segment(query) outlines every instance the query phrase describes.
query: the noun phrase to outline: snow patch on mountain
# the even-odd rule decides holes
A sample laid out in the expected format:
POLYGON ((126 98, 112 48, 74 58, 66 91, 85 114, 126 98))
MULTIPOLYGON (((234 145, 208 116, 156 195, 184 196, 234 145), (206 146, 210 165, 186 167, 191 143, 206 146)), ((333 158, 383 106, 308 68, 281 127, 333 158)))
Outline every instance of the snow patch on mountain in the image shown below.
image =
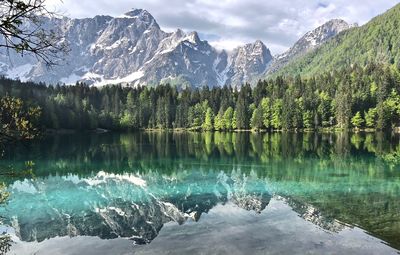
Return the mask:
POLYGON ((6 74, 7 77, 14 79, 18 79, 22 81, 27 81, 29 76, 29 74, 33 68, 33 65, 28 63, 26 64, 20 65, 8 70, 6 74))
POLYGON ((248 82, 252 83, 267 73, 278 69, 286 64, 294 58, 320 45, 338 33, 350 27, 347 23, 341 20, 333 20, 308 33, 295 44, 290 50, 274 59, 269 50, 260 40, 245 45, 230 52, 216 50, 206 40, 201 40, 197 32, 186 33, 180 29, 170 33, 164 32, 150 13, 142 9, 133 9, 119 17, 99 16, 84 19, 54 18, 47 20, 48 26, 57 30, 65 36, 65 41, 70 44, 70 52, 63 65, 49 69, 32 57, 22 57, 15 53, 8 56, 5 52, 0 52, 0 73, 11 78, 54 84, 60 83, 73 84, 79 81, 96 86, 101 86, 109 84, 140 85, 156 85, 164 81, 174 82, 176 85, 200 87, 205 86, 220 86, 229 85, 233 87, 239 87, 248 82))
POLYGON ((341 32, 351 28, 358 25, 354 24, 349 24, 343 20, 339 19, 334 19, 329 21, 317 28, 313 30, 308 32, 302 37, 287 51, 275 57, 271 64, 265 73, 269 74, 273 73, 277 71, 281 68, 285 66, 294 59, 305 54, 314 49, 318 47, 327 41, 341 32))

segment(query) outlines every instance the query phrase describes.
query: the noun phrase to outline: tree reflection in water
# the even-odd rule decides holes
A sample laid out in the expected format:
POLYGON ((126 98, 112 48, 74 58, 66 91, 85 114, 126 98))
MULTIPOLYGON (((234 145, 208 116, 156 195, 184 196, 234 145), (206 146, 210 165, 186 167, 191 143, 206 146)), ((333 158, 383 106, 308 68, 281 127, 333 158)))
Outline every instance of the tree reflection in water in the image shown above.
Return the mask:
POLYGON ((47 137, 44 141, 35 141, 28 147, 10 147, 1 163, 17 167, 25 161, 36 160, 35 180, 8 178, 4 180, 9 186, 13 197, 2 213, 16 229, 21 239, 27 241, 42 240, 56 236, 90 235, 103 238, 130 237, 137 243, 147 243, 155 238, 163 225, 170 220, 183 224, 187 219, 198 220, 200 216, 218 204, 231 202, 244 209, 260 212, 267 206, 272 196, 279 196, 303 218, 323 228, 334 232, 342 229, 343 223, 360 227, 395 247, 400 248, 400 187, 397 155, 400 155, 400 144, 398 135, 372 134, 320 133, 273 133, 263 134, 241 133, 140 132, 129 134, 79 134, 47 137))

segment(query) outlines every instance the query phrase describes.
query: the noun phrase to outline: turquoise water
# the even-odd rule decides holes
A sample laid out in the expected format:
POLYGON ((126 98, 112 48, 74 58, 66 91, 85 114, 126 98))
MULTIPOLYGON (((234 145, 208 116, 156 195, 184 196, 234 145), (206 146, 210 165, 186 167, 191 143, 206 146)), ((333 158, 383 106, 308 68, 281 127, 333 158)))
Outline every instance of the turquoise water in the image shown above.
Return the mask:
POLYGON ((280 254, 284 253, 345 254, 396 254, 400 246, 400 141, 398 135, 384 134, 347 134, 285 133, 263 134, 237 133, 176 133, 143 132, 128 134, 76 134, 49 136, 33 143, 8 148, 0 163, 2 168, 18 172, 27 169, 26 162, 33 161, 33 176, 2 177, 10 194, 8 201, 0 210, 6 230, 12 235, 14 242, 10 253, 21 254, 80 254, 89 250, 95 254, 187 254, 280 254))

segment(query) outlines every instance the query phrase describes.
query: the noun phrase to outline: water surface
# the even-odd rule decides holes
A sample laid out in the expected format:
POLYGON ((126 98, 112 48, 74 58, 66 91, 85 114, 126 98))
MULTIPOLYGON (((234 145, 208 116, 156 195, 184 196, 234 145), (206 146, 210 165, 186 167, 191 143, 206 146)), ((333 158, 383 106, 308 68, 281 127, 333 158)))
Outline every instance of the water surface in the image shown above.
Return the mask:
POLYGON ((261 134, 239 133, 174 133, 143 132, 128 134, 107 133, 103 134, 77 134, 50 136, 30 144, 9 148, 0 163, 1 167, 21 171, 27 168, 26 162, 33 161, 34 177, 3 178, 11 195, 7 204, 0 209, 4 224, 15 240, 11 253, 18 254, 111 254, 185 254, 280 254, 285 253, 344 254, 396 254, 400 246, 400 149, 399 136, 390 134, 347 134, 287 133, 261 134))

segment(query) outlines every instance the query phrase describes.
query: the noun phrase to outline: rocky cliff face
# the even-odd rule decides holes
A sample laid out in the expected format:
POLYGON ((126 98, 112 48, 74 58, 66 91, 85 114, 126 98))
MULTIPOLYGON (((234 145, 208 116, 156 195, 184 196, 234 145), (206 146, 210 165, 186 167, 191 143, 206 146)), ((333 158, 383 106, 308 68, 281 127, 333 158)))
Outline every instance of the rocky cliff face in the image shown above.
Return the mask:
POLYGON ((31 55, 22 57, 15 53, 0 52, 0 73, 9 77, 53 84, 60 83, 71 84, 82 81, 90 85, 122 84, 127 85, 155 85, 168 82, 174 85, 199 87, 206 86, 210 87, 228 85, 239 87, 246 82, 253 83, 260 78, 279 69, 295 58, 322 44, 337 34, 351 26, 342 20, 333 20, 306 34, 291 48, 285 53, 273 58, 268 48, 259 40, 253 43, 247 44, 228 53, 224 50, 218 52, 206 41, 201 40, 196 32, 186 33, 179 29, 171 34, 162 31, 153 16, 145 10, 139 9, 134 9, 119 17, 101 16, 83 19, 48 19, 47 25, 56 29, 62 34, 69 45, 70 51, 64 62, 50 70, 31 55))
POLYGON ((258 78, 260 78, 260 74, 264 74, 273 58, 269 50, 261 41, 257 40, 254 44, 246 44, 245 46, 237 48, 230 57, 229 60, 228 70, 226 78, 228 84, 243 84, 247 82, 251 82, 258 78))
POLYGON ((149 243, 156 237, 165 223, 173 221, 182 224, 189 220, 199 220, 202 214, 206 213, 216 205, 230 202, 243 209, 260 213, 266 208, 272 198, 265 185, 250 177, 245 177, 239 172, 230 176, 222 173, 206 176, 197 173, 183 177, 179 182, 157 173, 141 176, 130 174, 112 174, 100 171, 96 175, 80 179, 75 175, 51 177, 45 179, 17 181, 10 189, 16 196, 9 201, 10 210, 6 211, 2 207, 0 210, 4 218, 5 223, 13 227, 20 240, 29 242, 40 241, 59 236, 97 236, 103 239, 110 239, 120 237, 129 238, 140 244, 149 243), (31 204, 36 204, 37 208, 33 210, 23 210, 31 204), (193 179, 197 181, 206 185, 193 185, 193 179))
POLYGON ((48 25, 57 29, 63 34, 70 47, 70 51, 64 63, 49 70, 34 58, 29 56, 24 58, 12 52, 10 57, 4 52, 0 56, 0 72, 12 78, 45 82, 52 84, 60 83, 73 84, 78 81, 83 81, 92 85, 100 85, 121 83, 132 85, 154 85, 164 81, 179 85, 196 86, 221 86, 226 84, 237 86, 262 74, 272 57, 269 51, 261 41, 238 48, 232 54, 228 54, 224 51, 220 52, 215 49, 206 41, 202 41, 196 32, 186 34, 181 30, 171 33, 162 31, 153 16, 145 10, 139 9, 133 9, 120 17, 100 16, 83 19, 54 19, 48 20, 48 25))

